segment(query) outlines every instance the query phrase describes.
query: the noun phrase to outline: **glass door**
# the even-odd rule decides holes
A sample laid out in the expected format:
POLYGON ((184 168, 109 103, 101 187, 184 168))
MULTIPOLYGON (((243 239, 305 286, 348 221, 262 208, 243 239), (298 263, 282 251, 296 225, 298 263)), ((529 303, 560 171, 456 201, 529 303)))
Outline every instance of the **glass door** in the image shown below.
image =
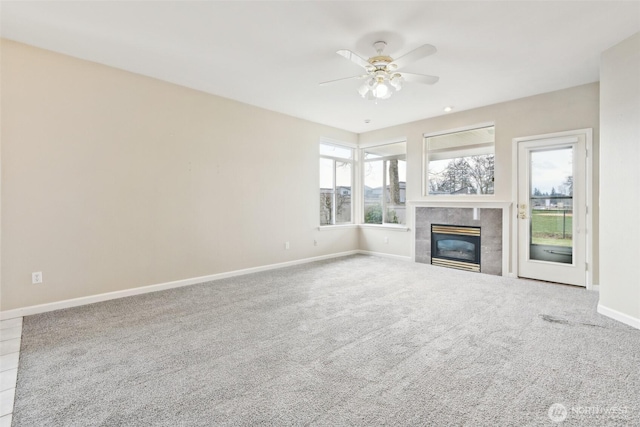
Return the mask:
POLYGON ((585 144, 584 137, 576 136, 543 140, 523 141, 518 144, 518 275, 522 277, 585 286, 586 282, 586 201, 585 144))
POLYGON ((572 145, 567 147, 535 150, 530 151, 529 215, 530 219, 529 246, 529 256, 531 260, 555 262, 567 264, 573 264, 573 250, 574 244, 573 235, 573 163, 574 149, 572 145))

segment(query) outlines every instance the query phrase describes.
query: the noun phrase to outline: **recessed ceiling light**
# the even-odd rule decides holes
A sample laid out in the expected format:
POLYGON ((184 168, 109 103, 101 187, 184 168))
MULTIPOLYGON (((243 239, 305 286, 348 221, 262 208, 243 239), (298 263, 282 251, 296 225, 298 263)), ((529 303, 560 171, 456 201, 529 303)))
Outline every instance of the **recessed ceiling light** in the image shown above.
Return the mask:
POLYGON ((451 112, 453 109, 453 107, 451 106, 446 106, 445 108, 444 106, 444 111, 447 112, 451 112))
POLYGON ((366 119, 365 118, 364 123, 368 124, 372 121, 370 119, 366 119))

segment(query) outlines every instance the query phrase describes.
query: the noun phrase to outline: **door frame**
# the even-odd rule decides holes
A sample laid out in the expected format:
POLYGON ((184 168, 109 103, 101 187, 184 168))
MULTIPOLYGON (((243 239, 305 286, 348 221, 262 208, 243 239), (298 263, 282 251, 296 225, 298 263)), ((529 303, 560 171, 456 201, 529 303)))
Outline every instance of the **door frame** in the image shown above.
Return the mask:
POLYGON ((585 128, 574 130, 513 138, 512 143, 512 195, 511 199, 512 203, 511 216, 511 243, 512 251, 511 262, 512 272, 516 278, 519 276, 519 236, 517 216, 518 210, 518 180, 519 172, 518 151, 519 143, 563 137, 581 135, 585 136, 586 156, 585 174, 586 208, 586 250, 585 257, 587 266, 585 281, 587 290, 596 290, 597 288, 593 282, 593 238, 595 222, 593 217, 593 128, 585 128))

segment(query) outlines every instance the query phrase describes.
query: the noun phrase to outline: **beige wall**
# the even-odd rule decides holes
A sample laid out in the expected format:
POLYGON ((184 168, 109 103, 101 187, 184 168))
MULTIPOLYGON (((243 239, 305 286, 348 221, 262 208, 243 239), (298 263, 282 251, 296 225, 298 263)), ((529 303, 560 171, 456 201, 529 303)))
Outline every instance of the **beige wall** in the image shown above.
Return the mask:
POLYGON ((408 143, 408 199, 421 199, 422 134, 489 122, 496 122, 496 193, 490 200, 511 201, 511 142, 513 138, 581 128, 594 128, 595 164, 594 186, 597 198, 599 87, 597 83, 457 113, 358 135, 272 112, 123 71, 8 41, 1 41, 2 64, 0 86, 2 93, 2 187, 1 210, 2 232, 1 311, 10 309, 358 249, 408 257, 411 253, 411 232, 364 228, 346 228, 318 231, 318 139, 325 137, 363 145, 406 138, 408 143), (43 271, 44 285, 31 285, 33 271, 43 271), (284 241, 291 241, 291 250, 284 250, 284 241))
POLYGON ((637 270, 640 257, 640 224, 639 220, 640 204, 640 32, 603 53, 601 60, 601 184, 600 208, 601 250, 600 262, 601 272, 600 305, 635 319, 636 325, 640 325, 640 275, 637 270))
MULTIPOLYGON (((592 185, 594 189, 594 201, 598 201, 599 111, 599 83, 593 83, 567 89, 455 113, 361 134, 359 138, 359 144, 369 144, 403 138, 407 138, 407 199, 412 200, 426 200, 422 195, 422 150, 423 134, 449 130, 494 121, 496 128, 496 143, 495 192, 494 196, 483 196, 481 200, 492 201, 512 201, 512 181, 515 177, 512 170, 512 138, 531 136, 577 129, 592 128, 594 137, 594 169, 592 185)), ((361 233, 361 249, 377 252, 393 253, 399 255, 409 256, 411 248, 411 233, 391 233, 385 230, 363 229, 361 233), (384 243, 383 234, 387 234, 395 240, 395 246, 384 243), (394 248, 403 248, 395 252, 394 248)), ((594 234, 594 283, 598 284, 598 229, 594 234)), ((470 199, 462 197, 446 198, 439 196, 430 200, 442 201, 451 200, 461 201, 470 199)), ((593 212, 597 225, 598 209, 594 202, 593 212)))
POLYGON ((1 310, 5 310, 148 285, 358 249, 357 228, 318 232, 318 141, 322 136, 353 143, 357 142, 357 135, 119 70, 4 40, 1 46, 2 138, 2 265, 1 310), (31 272, 43 271, 44 284, 31 285, 31 272), (284 250, 284 241, 290 241, 291 250, 284 250))

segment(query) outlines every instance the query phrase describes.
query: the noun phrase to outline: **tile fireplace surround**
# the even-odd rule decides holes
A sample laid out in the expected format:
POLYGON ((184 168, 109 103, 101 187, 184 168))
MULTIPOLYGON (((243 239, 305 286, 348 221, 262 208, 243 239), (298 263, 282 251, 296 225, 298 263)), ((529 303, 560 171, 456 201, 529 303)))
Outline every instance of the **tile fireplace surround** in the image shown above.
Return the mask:
POLYGON ((481 273, 497 275, 506 275, 508 268, 508 241, 505 231, 505 220, 508 216, 510 204, 499 206, 488 204, 484 207, 480 206, 475 207, 431 206, 415 205, 415 262, 431 263, 431 224, 439 224, 481 227, 481 273))

